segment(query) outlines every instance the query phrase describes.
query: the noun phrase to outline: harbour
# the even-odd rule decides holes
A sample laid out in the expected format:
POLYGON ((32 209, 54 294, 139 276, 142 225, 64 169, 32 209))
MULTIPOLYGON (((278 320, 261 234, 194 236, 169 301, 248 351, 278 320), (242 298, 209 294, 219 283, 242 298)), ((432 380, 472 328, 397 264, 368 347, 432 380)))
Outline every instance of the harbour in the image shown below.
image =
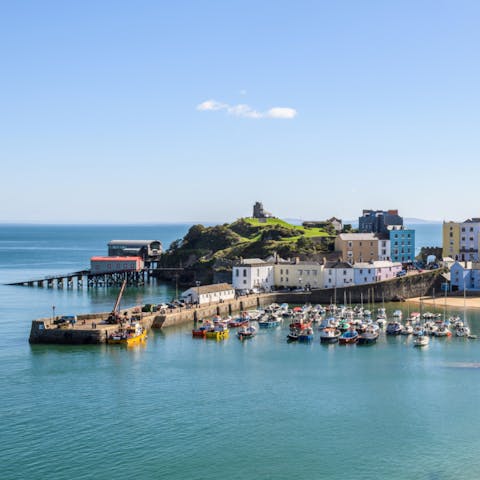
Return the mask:
MULTIPOLYGON (((68 289, 29 288, 0 285, 2 341, 4 348, 0 349, 0 370, 2 386, 0 414, 7 426, 0 441, 2 459, 15 455, 16 462, 4 462, 3 478, 14 480, 22 478, 88 478, 93 470, 97 479, 126 479, 134 476, 203 479, 276 477, 280 479, 305 478, 316 472, 328 479, 372 478, 372 463, 377 477, 399 479, 409 478, 450 480, 475 478, 478 441, 475 406, 480 400, 477 384, 480 342, 463 338, 433 338, 425 349, 413 348, 412 337, 380 335, 376 343, 370 346, 321 344, 317 329, 312 343, 287 342, 290 320, 276 328, 260 329, 254 339, 241 341, 233 334, 221 341, 192 338, 193 321, 189 319, 164 327, 150 329, 147 340, 127 348, 118 345, 28 344, 32 318, 51 318, 54 304, 56 316, 77 314, 75 329, 81 327, 82 316, 98 312, 107 317, 115 303, 119 288, 68 289), (212 468, 211 456, 204 453, 218 451, 219 445, 230 445, 234 437, 234 448, 222 448, 222 468, 212 468), (106 461, 105 449, 109 445, 115 445, 116 461, 106 461), (221 405, 222 420, 211 418, 221 405), (279 455, 287 461, 278 463, 279 455)), ((28 278, 32 271, 45 272, 54 261, 74 272, 86 256, 103 248, 106 239, 121 236, 112 230, 84 227, 90 238, 101 233, 96 244, 85 244, 77 252, 78 229, 54 251, 41 249, 34 263, 20 260, 32 256, 26 241, 13 252, 11 244, 0 242, 1 284, 16 278, 28 278)), ((119 313, 135 306, 168 302, 176 297, 175 285, 154 283, 125 289, 119 313)), ((420 305, 406 302, 384 303, 389 316, 399 308, 405 318, 420 305)), ((467 308, 468 323, 473 334, 480 335, 480 311, 467 308)), ((460 306, 447 306, 447 315, 464 315, 462 298, 460 306)), ((443 314, 443 297, 438 297, 433 311, 443 314)), ((214 317, 217 306, 205 306, 205 317, 214 317)), ((256 309, 256 296, 245 297, 255 305, 243 304, 243 309, 256 309)), ((288 300, 292 305, 305 303, 300 294, 288 300)), ((153 237, 151 229, 138 233, 145 238, 153 237)), ((342 303, 345 295, 339 289, 336 302, 342 303)), ((171 315, 191 315, 191 311, 183 310, 171 315)), ((177 239, 182 233, 178 230, 170 236, 177 239)), ((220 313, 228 317, 228 308, 220 313)))

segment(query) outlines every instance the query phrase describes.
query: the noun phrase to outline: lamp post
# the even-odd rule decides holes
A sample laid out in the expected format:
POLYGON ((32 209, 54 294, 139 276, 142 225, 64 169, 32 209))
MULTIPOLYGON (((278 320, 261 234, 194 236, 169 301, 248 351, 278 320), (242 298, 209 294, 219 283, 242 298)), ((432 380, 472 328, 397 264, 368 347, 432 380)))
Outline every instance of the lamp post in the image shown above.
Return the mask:
POLYGON ((200 305, 199 288, 201 282, 197 280, 195 283, 196 283, 197 291, 197 303, 198 307, 200 305))
POLYGON ((52 305, 52 323, 54 322, 55 318, 55 307, 56 309, 55 305, 52 305))

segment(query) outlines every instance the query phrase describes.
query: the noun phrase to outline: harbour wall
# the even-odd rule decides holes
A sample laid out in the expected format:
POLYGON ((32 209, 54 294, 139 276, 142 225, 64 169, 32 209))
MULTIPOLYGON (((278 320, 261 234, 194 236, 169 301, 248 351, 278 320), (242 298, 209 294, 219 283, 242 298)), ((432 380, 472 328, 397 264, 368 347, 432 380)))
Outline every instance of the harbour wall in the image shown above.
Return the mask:
MULTIPOLYGON (((148 313, 139 313, 139 307, 133 307, 127 310, 128 315, 137 315, 141 324, 147 328, 165 328, 182 324, 191 323, 219 315, 224 317, 245 310, 253 309, 267 305, 273 302, 294 304, 315 303, 329 304, 332 302, 341 303, 345 300, 349 303, 390 302, 414 297, 429 296, 435 292, 441 293, 441 285, 444 280, 441 270, 436 270, 371 284, 352 286, 343 288, 315 290, 303 292, 278 292, 255 295, 243 296, 233 300, 201 306, 148 313)), ((109 325, 104 323, 110 313, 98 313, 96 314, 79 315, 75 326, 67 325, 60 327, 54 325, 52 318, 33 320, 29 339, 30 343, 74 344, 93 344, 106 343, 109 333, 117 329, 118 325, 109 325)))

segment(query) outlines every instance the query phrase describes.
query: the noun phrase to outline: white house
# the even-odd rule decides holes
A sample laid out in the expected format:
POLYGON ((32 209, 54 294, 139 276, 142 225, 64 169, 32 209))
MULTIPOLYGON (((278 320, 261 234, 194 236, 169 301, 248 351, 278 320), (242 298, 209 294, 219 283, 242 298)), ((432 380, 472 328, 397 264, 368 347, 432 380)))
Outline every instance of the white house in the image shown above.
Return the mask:
POLYGON ((466 289, 468 290, 480 290, 480 262, 463 262, 457 261, 452 266, 450 270, 450 278, 452 290, 457 290, 462 291, 466 289))
POLYGON ((224 283, 192 287, 181 294, 182 299, 187 303, 197 303, 201 305, 213 303, 218 303, 235 298, 235 291, 231 284, 224 283))
POLYGON ((372 262, 358 262, 353 265, 354 273, 354 281, 355 285, 371 283, 382 281, 395 278, 398 272, 402 271, 402 265, 400 262, 380 261, 376 261, 372 262))
POLYGON ((347 262, 339 261, 330 261, 325 263, 323 273, 323 288, 328 288, 345 287, 350 286, 354 284, 354 270, 352 264, 347 262))
POLYGON ((241 290, 262 289, 266 291, 270 291, 274 284, 274 263, 264 261, 257 258, 253 258, 251 259, 244 259, 238 264, 233 267, 232 274, 232 282, 234 290, 241 290))

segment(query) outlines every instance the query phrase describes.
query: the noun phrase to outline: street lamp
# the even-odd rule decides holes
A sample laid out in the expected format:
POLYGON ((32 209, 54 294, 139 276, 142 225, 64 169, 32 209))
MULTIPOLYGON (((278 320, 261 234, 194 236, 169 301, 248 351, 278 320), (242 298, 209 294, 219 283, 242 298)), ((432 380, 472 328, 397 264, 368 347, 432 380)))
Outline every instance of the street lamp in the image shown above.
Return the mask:
POLYGON ((197 302, 198 306, 200 305, 199 288, 201 282, 197 280, 195 283, 196 283, 197 291, 197 302))
POLYGON ((55 318, 55 307, 56 309, 55 305, 52 305, 52 322, 54 322, 55 318))

